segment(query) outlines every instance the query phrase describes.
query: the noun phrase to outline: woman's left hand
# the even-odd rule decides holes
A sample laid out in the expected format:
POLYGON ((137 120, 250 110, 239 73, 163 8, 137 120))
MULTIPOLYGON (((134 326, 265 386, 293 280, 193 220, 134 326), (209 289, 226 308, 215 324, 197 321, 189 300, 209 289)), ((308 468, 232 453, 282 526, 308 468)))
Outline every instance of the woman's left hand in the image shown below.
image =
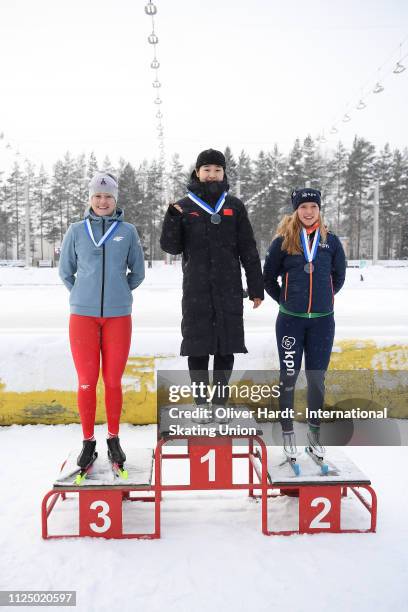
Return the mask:
POLYGON ((259 307, 262 303, 263 300, 260 298, 253 298, 253 309, 255 309, 259 307))

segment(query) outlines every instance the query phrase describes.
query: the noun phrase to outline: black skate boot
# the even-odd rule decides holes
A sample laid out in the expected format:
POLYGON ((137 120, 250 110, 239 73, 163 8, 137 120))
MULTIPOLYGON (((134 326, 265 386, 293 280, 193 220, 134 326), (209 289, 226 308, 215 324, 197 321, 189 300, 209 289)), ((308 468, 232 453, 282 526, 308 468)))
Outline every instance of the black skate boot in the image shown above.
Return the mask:
POLYGON ((123 467, 124 463, 126 460, 126 456, 120 445, 119 437, 115 436, 107 439, 108 453, 108 457, 111 462, 114 473, 124 479, 127 479, 129 473, 123 467))
POLYGON ((96 440, 83 440, 83 446, 82 450, 77 459, 77 464, 80 468, 85 469, 90 465, 91 465, 96 458, 97 454, 95 451, 96 445, 96 440))
POLYGON ((98 455, 95 450, 96 444, 96 440, 83 440, 83 447, 81 452, 77 459, 77 465, 81 468, 79 473, 76 477, 75 482, 78 486, 84 481, 91 467, 95 461, 98 455))

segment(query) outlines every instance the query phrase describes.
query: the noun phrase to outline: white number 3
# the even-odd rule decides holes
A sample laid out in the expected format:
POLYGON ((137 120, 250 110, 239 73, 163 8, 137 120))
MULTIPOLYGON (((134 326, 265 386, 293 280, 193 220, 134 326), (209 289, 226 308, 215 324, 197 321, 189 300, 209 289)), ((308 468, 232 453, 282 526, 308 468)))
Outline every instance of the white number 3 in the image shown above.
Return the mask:
POLYGON ((102 525, 98 525, 95 523, 90 523, 90 528, 97 533, 104 533, 110 528, 111 524, 111 519, 108 515, 110 508, 109 504, 105 501, 101 500, 94 500, 90 506, 90 510, 97 510, 100 506, 101 510, 98 514, 98 518, 102 519, 103 523, 102 525))

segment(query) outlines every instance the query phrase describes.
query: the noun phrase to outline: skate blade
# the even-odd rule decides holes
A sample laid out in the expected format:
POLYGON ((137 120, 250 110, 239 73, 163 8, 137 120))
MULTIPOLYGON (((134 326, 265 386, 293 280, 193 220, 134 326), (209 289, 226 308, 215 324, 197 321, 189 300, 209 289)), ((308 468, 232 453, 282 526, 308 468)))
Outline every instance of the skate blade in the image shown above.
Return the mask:
POLYGON ((115 463, 111 465, 113 466, 112 467, 113 471, 116 477, 118 477, 124 480, 127 480, 128 478, 128 471, 124 468, 115 463))
POLYGON ((91 463, 85 468, 81 469, 79 474, 76 476, 75 480, 75 484, 77 485, 81 485, 91 471, 99 453, 95 452, 91 463))
POLYGON ((294 472, 295 476, 300 476, 300 465, 297 463, 296 458, 285 457, 283 461, 282 462, 278 464, 280 468, 281 467, 285 465, 289 465, 293 472, 294 472))
POLYGON ((81 473, 76 476, 75 480, 75 484, 77 485, 81 485, 86 478, 87 474, 86 472, 82 474, 81 473))
POLYGON ((311 451, 310 451, 309 447, 305 447, 305 451, 308 456, 320 467, 322 476, 338 476, 339 472, 337 468, 332 464, 326 461, 325 457, 321 458, 311 451))

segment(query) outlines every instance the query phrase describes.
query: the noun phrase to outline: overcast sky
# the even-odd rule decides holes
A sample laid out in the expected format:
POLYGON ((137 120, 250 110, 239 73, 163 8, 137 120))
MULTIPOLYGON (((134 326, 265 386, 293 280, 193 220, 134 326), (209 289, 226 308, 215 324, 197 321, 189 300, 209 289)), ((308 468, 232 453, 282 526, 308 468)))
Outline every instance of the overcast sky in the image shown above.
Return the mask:
MULTIPOLYGON (((378 78, 391 73, 399 43, 405 40, 401 54, 408 54, 408 3, 404 0, 205 0, 157 0, 156 32, 159 38, 158 48, 167 156, 177 151, 187 165, 194 161, 201 148, 231 146, 236 154, 244 147, 251 155, 276 143, 287 153, 296 137, 316 136, 324 130, 326 137, 334 120, 343 117, 348 102, 356 103, 363 90, 369 91, 378 78), (389 59, 381 74, 375 71, 389 59)), ((145 0, 1 0, 0 51, 2 62, 0 85, 0 132, 5 132, 5 140, 0 141, 0 163, 6 164, 10 157, 3 146, 8 139, 28 158, 48 165, 69 149, 74 154, 94 150, 100 160, 108 154, 115 163, 121 155, 135 164, 157 155, 157 144, 153 81, 155 73, 150 69, 153 47, 146 42, 152 26, 144 11, 145 0)), ((351 110, 352 122, 340 124, 339 136, 331 136, 327 146, 334 146, 339 137, 348 146, 356 133, 381 146, 388 141, 392 147, 407 147, 408 70, 399 75, 386 76, 383 93, 367 97, 367 108, 362 111, 351 110)))

